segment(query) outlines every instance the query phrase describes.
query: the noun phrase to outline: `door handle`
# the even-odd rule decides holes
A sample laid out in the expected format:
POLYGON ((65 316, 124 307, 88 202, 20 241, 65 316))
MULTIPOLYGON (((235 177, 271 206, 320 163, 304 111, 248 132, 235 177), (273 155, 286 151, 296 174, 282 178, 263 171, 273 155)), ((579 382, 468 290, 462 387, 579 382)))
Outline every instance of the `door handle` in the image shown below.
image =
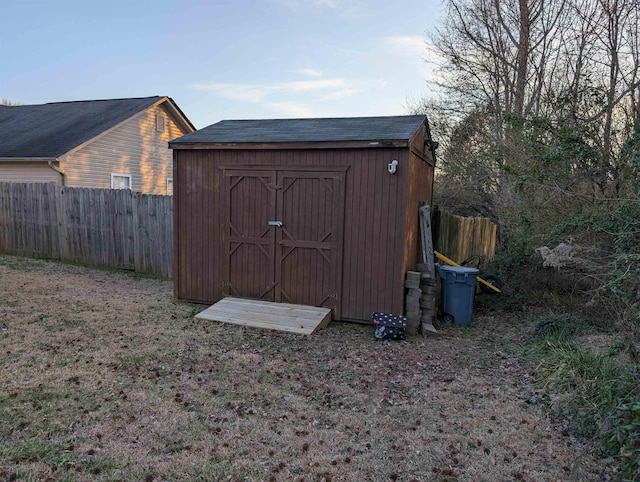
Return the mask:
POLYGON ((270 226, 281 227, 283 226, 283 223, 280 221, 268 221, 268 225, 270 226))

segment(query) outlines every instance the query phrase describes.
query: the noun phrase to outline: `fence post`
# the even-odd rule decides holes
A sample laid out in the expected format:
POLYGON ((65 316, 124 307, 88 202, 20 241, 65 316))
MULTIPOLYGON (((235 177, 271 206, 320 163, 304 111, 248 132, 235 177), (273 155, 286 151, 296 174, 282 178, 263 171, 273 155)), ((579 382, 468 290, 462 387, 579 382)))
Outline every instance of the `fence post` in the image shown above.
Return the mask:
POLYGON ((139 253, 140 237, 140 224, 138 216, 139 208, 138 203, 139 197, 138 193, 130 191, 131 195, 132 219, 131 225, 133 232, 133 269, 137 272, 140 266, 140 257, 139 253))

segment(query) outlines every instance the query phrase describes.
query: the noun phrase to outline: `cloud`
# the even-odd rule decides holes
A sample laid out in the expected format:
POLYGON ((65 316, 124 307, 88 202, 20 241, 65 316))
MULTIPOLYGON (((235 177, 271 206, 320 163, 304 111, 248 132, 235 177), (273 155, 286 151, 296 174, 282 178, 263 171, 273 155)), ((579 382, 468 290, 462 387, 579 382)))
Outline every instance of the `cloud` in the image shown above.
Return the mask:
POLYGON ((418 35, 408 35, 404 36, 394 36, 384 37, 384 42, 388 50, 397 55, 398 55, 422 58, 425 54, 427 50, 427 43, 424 38, 418 35))
POLYGON ((344 87, 346 84, 346 80, 339 78, 332 79, 328 79, 304 81, 296 81, 270 85, 270 88, 274 90, 300 92, 307 92, 317 90, 325 90, 327 89, 344 87))
POLYGON ((369 18, 376 15, 374 10, 368 2, 357 0, 271 0, 276 4, 285 8, 298 12, 322 12, 338 16, 343 18, 358 19, 369 18))
POLYGON ((308 7, 327 7, 333 9, 335 9, 341 6, 341 0, 276 0, 276 2, 289 8, 299 10, 308 7))
MULTIPOLYGON (((186 87, 195 90, 210 92, 219 97, 230 100, 246 103, 259 104, 266 108, 287 116, 302 117, 312 117, 315 113, 310 106, 316 104, 328 103, 349 97, 360 92, 354 81, 338 77, 336 78, 318 78, 306 80, 256 84, 246 83, 230 83, 214 82, 191 84, 186 87)), ((321 72, 311 69, 299 69, 310 76, 322 76, 321 72)))
POLYGON ((325 95, 318 99, 318 100, 323 102, 337 100, 345 98, 361 92, 361 89, 349 88, 344 89, 329 93, 325 95))
POLYGON ((314 117, 315 115, 312 109, 306 105, 301 103, 295 102, 271 102, 273 103, 268 103, 264 106, 281 114, 288 116, 300 118, 309 117, 314 117))
POLYGON ((347 82, 341 78, 336 78, 332 79, 322 79, 316 80, 284 82, 269 84, 248 84, 238 83, 239 84, 213 82, 208 83, 192 84, 187 87, 196 90, 211 91, 224 98, 248 102, 259 102, 264 99, 267 95, 275 93, 301 93, 317 91, 323 91, 336 88, 343 88, 347 86, 347 82))
POLYGON ((221 97, 232 100, 247 102, 260 102, 267 94, 267 90, 265 87, 258 85, 209 82, 210 83, 192 84, 187 87, 194 90, 209 91, 213 92, 221 97))
POLYGON ((336 8, 341 4, 340 0, 314 0, 313 3, 320 6, 326 6, 332 8, 336 8))
POLYGON ((405 57, 415 63, 425 63, 438 65, 442 63, 443 59, 439 55, 432 43, 418 35, 409 35, 407 36, 391 36, 383 38, 383 42, 388 53, 398 56, 405 57))
POLYGON ((319 78, 323 76, 321 71, 315 69, 309 68, 303 68, 295 70, 296 73, 310 77, 314 77, 319 78))

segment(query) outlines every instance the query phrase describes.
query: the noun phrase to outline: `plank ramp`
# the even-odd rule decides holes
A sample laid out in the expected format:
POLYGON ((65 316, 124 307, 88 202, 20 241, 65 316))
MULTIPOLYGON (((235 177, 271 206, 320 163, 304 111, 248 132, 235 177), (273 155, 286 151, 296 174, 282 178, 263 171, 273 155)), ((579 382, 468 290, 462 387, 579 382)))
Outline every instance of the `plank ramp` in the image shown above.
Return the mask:
POLYGON ((331 310, 327 308, 252 300, 228 297, 221 300, 200 313, 194 318, 209 321, 216 321, 244 326, 268 329, 293 333, 309 335, 327 326, 331 319, 331 310))

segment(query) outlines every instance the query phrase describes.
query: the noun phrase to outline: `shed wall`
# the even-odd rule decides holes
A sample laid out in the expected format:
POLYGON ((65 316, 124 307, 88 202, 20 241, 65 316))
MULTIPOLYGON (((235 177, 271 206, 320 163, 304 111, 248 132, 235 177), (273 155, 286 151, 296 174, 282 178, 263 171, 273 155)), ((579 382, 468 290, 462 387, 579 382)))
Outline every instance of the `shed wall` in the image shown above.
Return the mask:
POLYGON ((406 239, 403 271, 415 269, 416 264, 423 262, 422 255, 421 236, 419 224, 419 205, 422 200, 430 204, 432 200, 433 180, 435 164, 435 160, 432 152, 424 148, 424 130, 419 130, 410 142, 411 150, 409 157, 409 175, 408 192, 406 208, 406 239))
POLYGON ((407 251, 407 201, 423 194, 423 190, 412 191, 408 188, 410 172, 421 176, 423 167, 409 159, 409 148, 375 148, 371 149, 350 149, 186 150, 174 150, 174 223, 174 290, 177 297, 188 300, 209 303, 217 302, 223 295, 221 267, 222 263, 220 189, 220 166, 259 166, 264 170, 277 165, 292 168, 310 166, 347 168, 345 181, 344 230, 340 299, 342 318, 354 320, 369 320, 373 311, 399 313, 403 311, 404 287, 404 273, 407 260, 403 258, 407 251), (401 163, 397 175, 390 175, 387 170, 388 163, 395 158, 401 163))

